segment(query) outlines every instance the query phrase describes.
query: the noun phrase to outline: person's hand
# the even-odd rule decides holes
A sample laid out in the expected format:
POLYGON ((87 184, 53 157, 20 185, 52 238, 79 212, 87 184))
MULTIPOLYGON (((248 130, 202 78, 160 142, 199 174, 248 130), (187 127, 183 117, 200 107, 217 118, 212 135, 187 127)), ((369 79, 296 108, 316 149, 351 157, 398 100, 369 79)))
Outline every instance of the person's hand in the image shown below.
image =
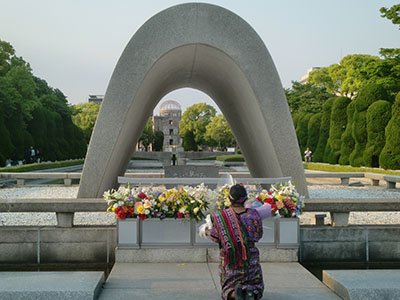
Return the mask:
POLYGON ((214 237, 211 235, 209 230, 207 228, 206 233, 206 234, 213 242, 218 243, 219 243, 219 239, 214 237))

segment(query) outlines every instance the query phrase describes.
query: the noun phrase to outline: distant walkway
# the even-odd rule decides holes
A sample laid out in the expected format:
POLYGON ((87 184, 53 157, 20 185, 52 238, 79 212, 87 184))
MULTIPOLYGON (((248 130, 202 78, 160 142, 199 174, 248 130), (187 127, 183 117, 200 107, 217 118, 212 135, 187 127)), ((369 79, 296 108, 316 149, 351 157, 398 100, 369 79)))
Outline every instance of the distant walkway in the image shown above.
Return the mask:
MULTIPOLYGON (((161 300, 220 300, 220 287, 217 263, 187 263, 183 264, 169 263, 116 263, 100 295, 99 300, 131 299, 140 300, 144 299, 161 300)), ((264 299, 294 300, 292 299, 336 300, 341 299, 298 263, 262 263, 265 286, 264 299)))

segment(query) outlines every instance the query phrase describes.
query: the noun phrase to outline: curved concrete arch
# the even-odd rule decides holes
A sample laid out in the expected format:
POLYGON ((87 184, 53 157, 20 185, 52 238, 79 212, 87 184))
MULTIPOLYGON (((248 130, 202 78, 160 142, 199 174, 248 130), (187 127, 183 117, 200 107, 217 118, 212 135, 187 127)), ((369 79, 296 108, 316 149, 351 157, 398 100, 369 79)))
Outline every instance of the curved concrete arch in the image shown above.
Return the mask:
POLYGON ((86 158, 78 194, 82 198, 101 197, 104 191, 117 185, 117 177, 124 173, 148 117, 162 97, 173 90, 184 87, 191 87, 207 93, 218 105, 229 123, 244 155, 248 166, 253 177, 272 177, 291 176, 302 194, 308 195, 302 162, 289 109, 277 71, 266 47, 255 31, 240 17, 225 9, 214 5, 198 3, 189 3, 168 8, 149 19, 134 35, 123 52, 112 75, 92 136, 86 158))

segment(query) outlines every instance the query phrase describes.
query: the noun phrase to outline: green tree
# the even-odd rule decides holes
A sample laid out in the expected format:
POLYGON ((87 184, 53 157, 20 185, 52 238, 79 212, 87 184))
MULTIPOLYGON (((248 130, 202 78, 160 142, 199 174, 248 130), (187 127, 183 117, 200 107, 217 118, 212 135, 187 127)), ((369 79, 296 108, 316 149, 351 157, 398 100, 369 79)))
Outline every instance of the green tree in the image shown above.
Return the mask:
POLYGON ((392 106, 392 116, 388 124, 385 129, 385 136, 386 140, 384 148, 383 148, 379 157, 379 163, 382 168, 395 170, 400 169, 400 115, 400 93, 398 93, 395 100, 394 104, 392 106))
POLYGON ((198 149, 197 143, 196 143, 194 134, 190 131, 186 131, 183 137, 183 145, 184 151, 197 151, 198 149))
POLYGON ((57 159, 71 158, 78 155, 83 156, 86 149, 86 144, 79 130, 72 122, 71 113, 68 107, 67 100, 60 90, 49 87, 45 81, 34 76, 30 67, 22 58, 15 55, 15 51, 9 43, 0 40, 0 117, 1 145, 0 149, 1 157, 11 157, 22 160, 27 149, 31 146, 40 151, 40 156, 46 160, 50 157, 57 159))
POLYGON ((398 25, 399 25, 399 31, 400 29, 400 4, 396 4, 389 8, 389 9, 384 7, 380 8, 380 12, 382 13, 381 17, 386 18, 389 20, 391 20, 393 24, 398 25))
POLYGON ((333 93, 340 94, 344 96, 352 97, 357 94, 362 87, 369 82, 376 82, 381 74, 373 72, 381 61, 379 57, 368 55, 355 54, 345 56, 340 62, 339 64, 334 64, 326 68, 323 68, 312 71, 309 75, 308 82, 326 88, 328 92, 333 93))
POLYGON ((363 157, 364 161, 364 165, 368 167, 379 167, 379 156, 385 144, 385 128, 391 117, 391 109, 392 105, 389 101, 379 100, 369 106, 367 113, 367 144, 364 153, 363 157))
POLYGON ((75 125, 82 129, 86 143, 89 143, 95 123, 96 122, 101 105, 93 102, 88 103, 78 104, 71 107, 72 113, 72 119, 75 125))
POLYGON ((154 151, 161 151, 163 150, 164 136, 163 132, 159 130, 156 130, 154 133, 154 141, 152 149, 154 151))
POLYGON ((285 93, 292 116, 294 116, 299 113, 313 113, 322 112, 322 106, 324 102, 333 96, 329 93, 328 93, 325 87, 320 87, 310 84, 302 84, 293 80, 291 89, 285 89, 285 93))
POLYGON ((340 151, 339 164, 344 165, 348 165, 350 162, 349 158, 354 148, 354 144, 355 144, 352 134, 353 122, 353 117, 355 110, 355 108, 354 101, 351 101, 347 107, 346 111, 347 119, 346 128, 341 137, 341 146, 340 151))
POLYGON ((215 141, 216 144, 221 150, 231 146, 235 145, 235 139, 229 126, 228 122, 222 114, 218 114, 212 118, 212 120, 206 127, 206 131, 205 136, 208 141, 215 141))
POLYGON ((185 137, 186 132, 191 132, 193 133, 196 144, 202 146, 207 145, 206 126, 211 122, 212 118, 216 115, 216 111, 214 107, 205 103, 199 103, 191 106, 187 108, 183 114, 179 125, 180 129, 180 135, 185 137))
POLYGON ((334 100, 332 107, 330 122, 329 137, 327 142, 332 150, 332 155, 328 158, 328 162, 335 164, 339 162, 341 152, 341 148, 342 136, 346 128, 347 122, 347 118, 346 113, 347 107, 351 101, 348 97, 339 97, 334 100))
POLYGON ((145 148, 146 151, 148 151, 148 149, 149 145, 153 143, 154 139, 153 124, 153 122, 151 118, 149 118, 141 135, 139 139, 139 140, 145 148))

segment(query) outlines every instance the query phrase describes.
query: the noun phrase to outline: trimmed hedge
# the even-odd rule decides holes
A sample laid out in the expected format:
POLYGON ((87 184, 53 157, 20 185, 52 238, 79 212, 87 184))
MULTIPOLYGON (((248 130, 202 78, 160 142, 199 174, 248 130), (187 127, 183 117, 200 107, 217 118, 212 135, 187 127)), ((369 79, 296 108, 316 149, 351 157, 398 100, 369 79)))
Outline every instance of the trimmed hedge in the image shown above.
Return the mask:
POLYGON ((385 169, 391 169, 393 170, 400 169, 400 93, 398 93, 395 100, 394 104, 392 106, 392 116, 385 130, 386 142, 384 147, 380 155, 379 160, 380 166, 385 169))
POLYGON ((327 158, 327 162, 334 164, 338 163, 340 157, 341 143, 342 142, 341 138, 346 128, 347 123, 347 119, 346 112, 347 107, 351 101, 348 97, 339 97, 334 100, 331 111, 330 127, 329 132, 329 137, 327 142, 331 149, 331 153, 327 158))
POLYGON ((349 158, 354 148, 354 144, 355 144, 352 134, 353 117, 355 110, 355 106, 354 101, 351 101, 347 107, 346 111, 347 117, 347 123, 346 128, 341 137, 341 146, 340 153, 339 164, 344 165, 349 165, 350 161, 349 158))
POLYGON ((234 155, 230 155, 218 156, 217 155, 216 160, 226 162, 244 162, 244 156, 241 154, 232 154, 234 155))
POLYGON ((316 170, 330 172, 367 172, 383 174, 394 175, 400 175, 400 171, 389 171, 381 169, 374 168, 358 167, 345 166, 335 165, 326 164, 310 163, 303 163, 304 170, 305 169, 316 170))
POLYGON ((352 131, 352 135, 355 142, 355 146, 353 151, 350 156, 350 164, 357 167, 363 165, 364 165, 364 153, 367 142, 367 128, 366 113, 369 106, 373 103, 379 100, 389 100, 389 96, 383 86, 375 83, 370 83, 363 87, 355 100, 355 108, 356 108, 353 119, 352 131))
POLYGON ((310 120, 310 118, 314 115, 311 113, 303 113, 299 115, 299 116, 297 124, 296 133, 301 153, 303 153, 305 150, 307 146, 308 134, 308 124, 310 120))
POLYGON ((313 115, 310 119, 308 123, 308 130, 307 147, 309 147, 311 151, 314 151, 317 147, 319 136, 322 113, 318 113, 313 115))
POLYGON ((352 132, 352 136, 355 142, 354 148, 349 158, 351 166, 356 167, 362 166, 364 164, 363 155, 367 141, 366 115, 366 111, 358 112, 360 111, 355 110, 353 117, 352 132))
POLYGON ((379 167, 379 156, 385 144, 385 128, 390 120, 391 116, 391 110, 392 104, 389 102, 384 100, 380 100, 370 105, 367 111, 367 143, 363 157, 364 161, 364 165, 370 167, 379 167))
POLYGON ((323 111, 321 119, 321 123, 318 142, 317 147, 314 153, 313 160, 314 161, 319 162, 323 162, 324 160, 326 144, 329 137, 329 132, 330 120, 331 110, 333 103, 336 98, 329 98, 323 105, 323 111))
POLYGON ((54 162, 47 162, 41 163, 27 164, 19 166, 10 167, 4 168, 0 168, 0 172, 28 172, 42 170, 48 169, 65 167, 84 164, 84 160, 83 159, 79 159, 77 160, 73 160, 54 162))
POLYGON ((390 101, 390 98, 385 89, 382 85, 374 83, 369 83, 362 88, 359 93, 355 100, 356 110, 361 112, 362 111, 366 111, 371 104, 378 100, 385 100, 390 101))

